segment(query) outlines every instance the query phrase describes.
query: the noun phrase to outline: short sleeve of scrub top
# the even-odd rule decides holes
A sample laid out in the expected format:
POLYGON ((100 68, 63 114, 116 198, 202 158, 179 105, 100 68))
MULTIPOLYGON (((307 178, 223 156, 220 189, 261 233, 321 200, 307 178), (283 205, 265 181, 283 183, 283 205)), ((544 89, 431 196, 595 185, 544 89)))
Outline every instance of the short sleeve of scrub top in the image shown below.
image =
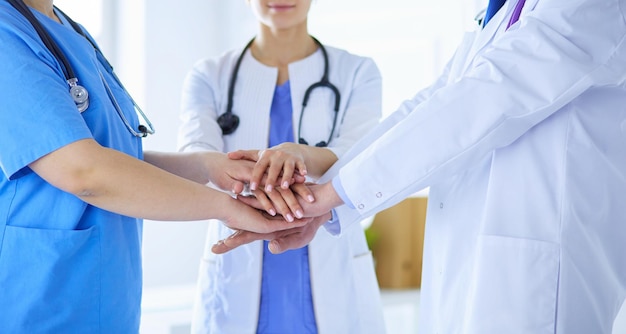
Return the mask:
POLYGON ((12 52, 0 52, 0 100, 3 106, 0 115, 0 164, 6 177, 12 179, 16 178, 24 167, 45 155, 77 140, 92 137, 91 133, 77 109, 69 93, 69 87, 57 62, 43 44, 33 28, 27 26, 21 31, 11 30, 13 26, 29 24, 21 18, 7 17, 4 11, 0 26, 0 36, 4 48, 12 52))

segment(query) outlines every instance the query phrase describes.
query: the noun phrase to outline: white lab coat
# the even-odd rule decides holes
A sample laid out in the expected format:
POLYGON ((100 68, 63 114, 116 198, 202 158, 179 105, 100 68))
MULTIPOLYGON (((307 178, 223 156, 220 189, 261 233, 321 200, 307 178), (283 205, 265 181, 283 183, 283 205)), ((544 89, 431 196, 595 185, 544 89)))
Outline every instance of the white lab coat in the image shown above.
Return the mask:
POLYGON ((626 0, 527 0, 519 22, 504 31, 516 1, 509 1, 482 31, 469 33, 442 75, 432 86, 416 95, 349 151, 322 179, 330 179, 338 170, 341 183, 356 209, 338 208, 342 228, 392 205, 413 193, 430 185, 418 333, 509 334, 513 333, 610 334, 614 319, 626 295, 626 40, 626 0))
MULTIPOLYGON (((184 85, 182 115, 183 124, 180 130, 179 148, 186 151, 202 150, 231 151, 238 149, 262 149, 268 147, 270 108, 277 78, 277 70, 259 63, 247 52, 241 64, 235 90, 233 110, 241 119, 239 127, 232 135, 223 136, 214 119, 225 111, 227 102, 227 89, 233 67, 241 51, 236 49, 219 58, 200 61, 189 74, 184 85)), ((311 288, 317 327, 320 334, 349 333, 381 333, 385 331, 380 295, 371 256, 360 224, 354 224, 339 238, 320 231, 309 246, 311 288)), ((211 244, 230 235, 232 231, 219 222, 211 222, 202 263, 199 270, 198 297, 195 305, 193 325, 193 333, 255 333, 258 320, 260 296, 263 243, 259 241, 239 248, 223 255, 215 255, 210 250, 211 244)), ((381 115, 381 79, 379 71, 371 59, 357 56, 332 47, 326 47, 329 55, 329 79, 342 93, 337 128, 329 147, 339 157, 359 138, 378 123, 381 115)), ((328 139, 332 127, 334 99, 329 89, 317 88, 311 97, 303 116, 302 137, 312 144, 328 139)), ((293 107, 294 132, 297 132, 304 92, 311 84, 320 80, 325 65, 319 49, 314 55, 289 65, 290 83, 293 107)))

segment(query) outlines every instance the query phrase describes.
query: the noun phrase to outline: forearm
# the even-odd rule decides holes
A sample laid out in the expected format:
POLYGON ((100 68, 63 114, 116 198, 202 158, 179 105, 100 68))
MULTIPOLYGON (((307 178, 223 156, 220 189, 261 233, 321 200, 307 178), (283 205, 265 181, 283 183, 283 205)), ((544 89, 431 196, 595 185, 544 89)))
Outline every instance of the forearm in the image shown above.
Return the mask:
POLYGON ((166 171, 193 181, 199 183, 205 184, 209 182, 208 173, 206 169, 206 158, 202 157, 208 153, 202 152, 170 153, 163 152, 145 151, 144 154, 144 161, 166 171))
POLYGON ((211 218, 222 218, 226 216, 226 211, 231 204, 231 198, 227 195, 211 189, 203 185, 169 173, 161 169, 117 151, 105 148, 90 140, 83 140, 64 147, 38 160, 30 165, 37 174, 62 190, 72 193, 88 203, 106 210, 129 216, 158 220, 197 220, 211 218))
POLYGON ((296 144, 292 144, 297 146, 302 153, 307 170, 308 176, 312 177, 316 179, 320 178, 338 159, 336 155, 330 150, 326 148, 315 147, 306 145, 296 144))

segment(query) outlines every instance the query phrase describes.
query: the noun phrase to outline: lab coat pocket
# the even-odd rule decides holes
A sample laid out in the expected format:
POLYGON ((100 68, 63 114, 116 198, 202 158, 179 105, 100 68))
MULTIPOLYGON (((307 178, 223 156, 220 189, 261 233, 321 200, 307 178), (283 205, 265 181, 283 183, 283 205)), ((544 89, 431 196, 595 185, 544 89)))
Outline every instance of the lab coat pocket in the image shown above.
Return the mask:
POLYGON ((194 303, 192 321, 192 329, 191 333, 206 333, 210 332, 210 326, 211 316, 214 307, 212 305, 215 294, 215 279, 211 275, 215 270, 215 261, 204 257, 201 261, 199 269, 199 273, 197 285, 197 290, 194 303))
POLYGON ((501 236, 483 236, 479 238, 477 259, 473 269, 474 273, 468 301, 465 333, 488 334, 492 333, 527 334, 553 333, 555 328, 556 304, 559 274, 559 246, 553 243, 535 240, 501 236))
POLYGON ((0 323, 6 333, 99 333, 99 297, 100 263, 99 231, 96 226, 85 230, 53 230, 6 226, 0 257, 0 310, 0 323))
POLYGON ((380 296, 380 292, 375 273, 372 252, 369 251, 356 255, 353 259, 354 270, 353 271, 355 294, 356 299, 354 305, 358 308, 360 319, 360 323, 361 327, 359 333, 363 333, 380 334, 385 332, 385 328, 383 316, 382 307, 380 296))

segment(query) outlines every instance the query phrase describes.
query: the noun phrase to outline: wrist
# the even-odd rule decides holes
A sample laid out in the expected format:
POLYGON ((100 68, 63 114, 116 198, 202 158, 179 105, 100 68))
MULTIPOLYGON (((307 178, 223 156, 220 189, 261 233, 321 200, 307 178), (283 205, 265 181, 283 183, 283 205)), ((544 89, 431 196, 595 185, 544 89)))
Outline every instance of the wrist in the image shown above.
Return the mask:
POLYGON ((199 165, 203 166, 203 174, 206 179, 206 183, 214 181, 215 175, 215 170, 218 169, 218 160, 223 159, 225 154, 218 152, 208 151, 206 152, 199 152, 199 165))
POLYGON ((328 203, 328 209, 330 210, 334 208, 343 204, 344 204, 343 200, 341 198, 333 187, 332 182, 327 182, 322 185, 321 192, 322 198, 324 198, 328 203))
POLYGON ((230 217, 233 213, 233 212, 237 212, 236 204, 237 206, 237 200, 230 196, 225 193, 212 189, 211 189, 214 193, 214 197, 210 200, 213 205, 207 205, 208 209, 210 207, 208 214, 208 217, 213 218, 213 217, 222 221, 229 221, 230 217))

